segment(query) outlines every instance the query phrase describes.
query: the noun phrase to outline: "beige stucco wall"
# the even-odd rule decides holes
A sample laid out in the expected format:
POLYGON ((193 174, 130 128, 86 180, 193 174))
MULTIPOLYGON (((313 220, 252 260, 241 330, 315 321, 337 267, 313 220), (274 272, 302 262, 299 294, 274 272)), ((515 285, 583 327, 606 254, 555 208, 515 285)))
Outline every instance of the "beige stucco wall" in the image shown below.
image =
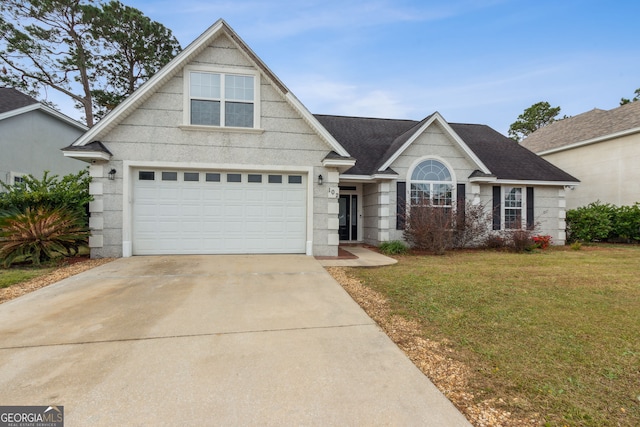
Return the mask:
POLYGON ((640 133, 550 154, 544 155, 542 157, 574 176, 582 182, 575 189, 567 192, 567 208, 573 209, 599 200, 604 203, 610 203, 618 206, 631 205, 640 201, 640 133))
MULTIPOLYGON (((493 205, 492 189, 494 185, 503 185, 499 183, 482 184, 470 183, 468 178, 477 167, 456 142, 436 123, 428 128, 424 133, 393 162, 391 168, 399 174, 398 181, 408 181, 408 177, 416 163, 428 158, 442 161, 452 172, 455 184, 465 184, 465 199, 467 204, 478 203, 484 206, 489 214, 493 205)), ((546 186, 536 185, 534 189, 534 218, 537 226, 536 233, 552 236, 554 244, 565 244, 565 192, 562 186, 546 186)), ((396 230, 396 215, 397 187, 395 181, 391 181, 389 187, 389 240, 403 240, 403 230, 396 230)), ((374 241, 375 221, 365 218, 365 243, 377 245, 382 240, 374 241)), ((369 200, 364 212, 374 212, 373 202, 377 196, 374 185, 365 186, 365 204, 369 200)), ((526 182, 516 186, 527 187, 526 182)))
MULTIPOLYGON (((287 102, 279 92, 262 76, 260 80, 260 132, 186 127, 183 119, 184 101, 184 74, 180 73, 166 83, 101 140, 114 155, 109 164, 94 166, 95 182, 102 183, 102 195, 96 195, 92 217, 99 228, 94 229, 92 257, 122 256, 127 246, 127 205, 132 201, 126 199, 131 192, 131 181, 128 176, 136 165, 155 163, 179 169, 197 168, 201 170, 210 167, 218 170, 227 168, 239 170, 244 167, 269 171, 288 169, 308 173, 312 191, 309 197, 313 197, 312 230, 308 230, 308 241, 312 241, 314 255, 337 256, 337 221, 329 221, 329 211, 337 218, 337 200, 327 197, 327 189, 338 184, 338 172, 322 167, 322 160, 331 149, 287 102), (119 171, 114 182, 104 178, 111 167, 119 171), (324 175, 325 185, 318 187, 316 177, 320 174, 324 175)), ((253 70, 252 65, 227 37, 222 35, 189 64, 231 67, 235 69, 253 70)))

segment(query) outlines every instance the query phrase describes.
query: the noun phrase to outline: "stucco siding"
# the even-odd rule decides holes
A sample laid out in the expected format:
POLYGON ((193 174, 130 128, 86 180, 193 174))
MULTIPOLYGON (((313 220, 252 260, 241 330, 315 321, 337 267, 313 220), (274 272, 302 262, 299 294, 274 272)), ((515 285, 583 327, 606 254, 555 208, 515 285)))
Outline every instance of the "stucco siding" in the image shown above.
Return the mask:
POLYGON ((567 192, 567 209, 573 209, 599 200, 604 203, 610 203, 618 206, 627 205, 632 205, 640 200, 640 169, 640 134, 636 134, 541 156, 576 177, 582 182, 573 189, 567 192))
MULTIPOLYGON (((131 172, 125 165, 169 165, 177 169, 231 169, 240 170, 245 166, 251 169, 300 171, 313 183, 308 197, 313 197, 312 237, 313 255, 337 255, 337 230, 331 230, 328 224, 329 203, 338 203, 327 197, 327 186, 337 185, 337 178, 331 182, 332 170, 322 167, 322 161, 331 149, 284 99, 263 76, 260 81, 260 129, 205 129, 184 124, 184 84, 181 72, 160 88, 101 140, 113 154, 113 159, 104 167, 105 175, 110 168, 118 170, 117 179, 104 187, 104 195, 100 196, 104 203, 104 212, 95 214, 104 217, 103 246, 92 248, 92 257, 123 256, 123 224, 129 220, 115 213, 123 210, 123 175, 131 172), (318 186, 315 179, 321 173, 325 178, 325 186, 318 186)), ((199 65, 250 67, 249 62, 224 35, 218 38, 188 65, 199 65)), ((104 177, 96 180, 108 182, 104 177)))

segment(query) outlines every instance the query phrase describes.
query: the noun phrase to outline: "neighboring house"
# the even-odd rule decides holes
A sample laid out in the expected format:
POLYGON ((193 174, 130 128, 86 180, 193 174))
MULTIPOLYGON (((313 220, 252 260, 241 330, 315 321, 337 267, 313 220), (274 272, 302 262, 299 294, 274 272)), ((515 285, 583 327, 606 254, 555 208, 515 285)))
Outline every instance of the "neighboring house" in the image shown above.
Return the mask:
POLYGON ((592 202, 599 201, 620 206, 633 204, 640 201, 640 102, 634 102, 609 110, 595 109, 579 115, 557 121, 536 131, 523 141, 522 145, 552 163, 580 179, 581 185, 567 193, 567 208, 571 209, 587 205, 592 202))
POLYGON ((68 174, 77 172, 87 166, 82 162, 61 156, 60 150, 74 141, 88 129, 86 126, 22 93, 12 88, 0 88, 0 180, 7 184, 13 184, 20 181, 24 175, 30 174, 37 178, 42 178, 45 169, 61 177, 68 174))
POLYGON ((437 112, 420 121, 312 115, 226 23, 220 20, 65 151, 64 155, 90 161, 91 191, 96 199, 90 204, 92 235, 90 242, 92 257, 164 254, 300 253, 335 257, 340 242, 363 242, 375 245, 402 237, 402 220, 409 199, 428 197, 444 207, 459 201, 495 206, 494 228, 520 228, 539 221, 541 233, 550 234, 556 243, 564 243, 564 186, 576 184, 576 179, 485 125, 449 124, 437 112))

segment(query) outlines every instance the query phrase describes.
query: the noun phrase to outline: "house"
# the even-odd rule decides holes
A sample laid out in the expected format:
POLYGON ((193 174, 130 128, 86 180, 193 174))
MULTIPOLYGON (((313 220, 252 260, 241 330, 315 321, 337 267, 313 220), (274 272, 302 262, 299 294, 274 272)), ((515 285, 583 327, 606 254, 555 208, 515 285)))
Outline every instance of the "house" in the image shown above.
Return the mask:
POLYGON ((579 115, 557 121, 534 132, 522 142, 523 146, 536 153, 545 159, 580 179, 581 185, 566 194, 568 210, 599 201, 620 206, 632 205, 640 200, 640 132, 640 102, 632 102, 610 110, 595 109, 579 115))
POLYGON ((22 93, 14 88, 0 88, 0 180, 7 184, 11 184, 21 181, 23 175, 31 174, 37 178, 41 178, 45 170, 60 176, 78 172, 87 165, 71 158, 63 158, 59 151, 74 141, 87 130, 86 126, 22 93))
POLYGON ((564 186, 576 184, 576 179, 485 125, 449 124, 437 111, 420 121, 312 115, 276 76, 222 19, 218 21, 89 131, 64 150, 65 155, 90 162, 91 192, 95 199, 90 205, 91 249, 92 257, 168 254, 293 253, 323 256, 337 256, 339 242, 363 242, 371 244, 402 238, 401 214, 411 198, 429 196, 445 207, 459 200, 496 205, 494 228, 519 228, 539 221, 542 233, 551 234, 556 243, 564 243, 564 186))

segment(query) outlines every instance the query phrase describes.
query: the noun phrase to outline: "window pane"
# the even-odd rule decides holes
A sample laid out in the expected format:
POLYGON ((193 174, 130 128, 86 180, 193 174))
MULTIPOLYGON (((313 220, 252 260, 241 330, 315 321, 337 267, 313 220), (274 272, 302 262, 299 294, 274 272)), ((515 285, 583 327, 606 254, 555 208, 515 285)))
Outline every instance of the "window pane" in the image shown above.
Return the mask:
POLYGON ((206 173, 206 181, 209 182, 220 182, 220 173, 206 173))
POLYGON ((230 100, 241 101, 254 101, 254 78, 251 76, 225 75, 225 98, 230 100))
POLYGON ((162 172, 162 180, 165 181, 177 181, 177 172, 162 172))
POLYGON ((517 188, 505 187, 505 207, 522 208, 522 188, 517 188))
POLYGON ((505 209, 505 229, 518 229, 522 228, 522 209, 505 209))
POLYGON ((154 180, 155 178, 155 173, 152 171, 139 171, 139 180, 154 180))
POLYGON ((253 127, 253 118, 254 108, 253 104, 233 102, 225 102, 225 126, 236 127, 245 127, 249 128, 253 127))
POLYGON ((433 205, 440 206, 451 206, 452 200, 452 192, 453 186, 449 184, 433 184, 433 205))
POLYGON ((282 183, 282 175, 269 175, 268 180, 269 183, 282 183))
POLYGON ((302 176, 294 175, 290 175, 292 176, 288 176, 288 183, 291 184, 301 184, 302 182, 302 176))
POLYGON ((191 124, 196 125, 203 125, 220 126, 220 101, 215 101, 191 100, 191 124))
POLYGON ((227 182, 241 182, 241 174, 235 174, 229 173, 231 174, 227 174, 227 182))
POLYGON ((248 177, 248 182, 251 183, 261 183, 262 181, 262 175, 258 174, 249 174, 248 177))
POLYGON ((452 178, 450 173, 446 166, 440 162, 435 160, 426 160, 418 165, 412 174, 411 179, 415 181, 451 181, 452 178))
POLYGON ((197 172, 185 172, 184 175, 184 181, 199 181, 199 173, 197 172))
POLYGON ((191 97, 220 99, 220 74, 194 72, 190 72, 190 93, 191 97))
POLYGON ((431 184, 415 184, 411 183, 411 200, 412 204, 417 205, 428 203, 430 202, 430 190, 431 184))

